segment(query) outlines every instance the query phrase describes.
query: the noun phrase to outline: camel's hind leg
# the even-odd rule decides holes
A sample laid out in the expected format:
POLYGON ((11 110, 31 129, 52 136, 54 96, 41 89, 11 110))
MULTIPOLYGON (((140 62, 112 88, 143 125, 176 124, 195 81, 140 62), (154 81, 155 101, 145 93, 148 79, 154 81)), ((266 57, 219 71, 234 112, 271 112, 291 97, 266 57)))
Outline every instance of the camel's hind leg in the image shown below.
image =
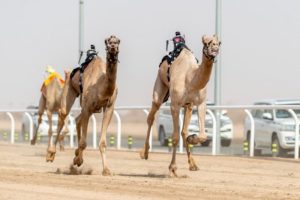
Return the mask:
POLYGON ((188 134, 188 128, 192 114, 192 108, 194 108, 190 105, 189 105, 185 107, 184 114, 184 121, 182 131, 181 133, 183 141, 184 141, 184 145, 185 145, 188 158, 189 168, 192 172, 193 171, 199 170, 199 169, 196 164, 191 154, 191 152, 188 143, 186 141, 188 134))
POLYGON ((159 73, 158 75, 155 82, 153 94, 152 106, 148 115, 147 119, 147 123, 148 127, 147 130, 147 134, 144 147, 145 148, 140 151, 140 157, 143 159, 148 159, 148 154, 150 146, 149 145, 149 140, 151 129, 152 126, 154 121, 156 112, 158 111, 168 91, 168 87, 161 81, 159 73))
POLYGON ((78 140, 78 149, 76 149, 75 154, 75 156, 73 160, 73 164, 79 166, 83 163, 83 152, 87 145, 86 138, 87 134, 88 122, 91 115, 87 110, 82 110, 80 115, 82 115, 76 123, 76 127, 78 127, 78 129, 82 128, 82 134, 80 140, 79 142, 78 140))
POLYGON ((42 116, 46 107, 46 99, 42 94, 39 101, 39 102, 38 119, 38 124, 35 130, 33 138, 31 141, 31 145, 35 145, 37 137, 38 130, 42 120, 42 116))

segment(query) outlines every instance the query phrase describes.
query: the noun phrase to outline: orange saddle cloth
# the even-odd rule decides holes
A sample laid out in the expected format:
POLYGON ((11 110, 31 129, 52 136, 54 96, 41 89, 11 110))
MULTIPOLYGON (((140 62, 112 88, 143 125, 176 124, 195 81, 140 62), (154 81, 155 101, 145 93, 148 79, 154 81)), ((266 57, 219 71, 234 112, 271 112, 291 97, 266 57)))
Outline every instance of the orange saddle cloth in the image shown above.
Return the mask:
POLYGON ((47 86, 56 78, 58 79, 60 84, 61 88, 63 87, 65 82, 58 73, 54 72, 50 74, 44 81, 42 85, 41 90, 42 94, 46 97, 47 86))

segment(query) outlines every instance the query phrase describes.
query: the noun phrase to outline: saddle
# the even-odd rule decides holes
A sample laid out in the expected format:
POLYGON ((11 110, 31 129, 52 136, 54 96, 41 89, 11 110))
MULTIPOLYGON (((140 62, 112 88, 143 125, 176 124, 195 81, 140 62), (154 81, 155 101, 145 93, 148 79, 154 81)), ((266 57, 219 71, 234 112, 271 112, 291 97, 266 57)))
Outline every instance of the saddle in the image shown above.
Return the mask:
MULTIPOLYGON (((168 65, 169 65, 167 71, 167 80, 170 81, 170 66, 174 61, 180 54, 181 52, 184 48, 190 51, 192 51, 183 43, 179 43, 172 52, 169 52, 169 54, 164 56, 162 59, 162 60, 159 65, 159 68, 163 62, 166 61, 167 61, 168 65)), ((164 98, 163 103, 167 101, 168 99, 170 94, 169 93, 169 89, 165 97, 164 98)), ((199 59, 195 58, 197 62, 198 64, 198 60, 199 59)))
POLYGON ((87 67, 88 67, 89 63, 97 56, 97 53, 93 53, 91 54, 86 58, 85 62, 83 62, 80 66, 73 69, 70 75, 70 78, 71 80, 78 71, 80 72, 79 79, 79 84, 81 94, 83 91, 82 79, 82 75, 87 67))

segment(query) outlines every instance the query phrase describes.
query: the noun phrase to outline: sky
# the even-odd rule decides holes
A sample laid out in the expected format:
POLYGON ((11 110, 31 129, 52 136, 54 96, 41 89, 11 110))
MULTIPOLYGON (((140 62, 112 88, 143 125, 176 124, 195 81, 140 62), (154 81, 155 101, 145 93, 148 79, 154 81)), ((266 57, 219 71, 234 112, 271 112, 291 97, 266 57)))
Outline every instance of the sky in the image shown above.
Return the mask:
MULTIPOLYGON (((152 100, 152 91, 159 64, 163 56, 167 53, 165 49, 165 41, 171 38, 177 30, 182 32, 185 36, 187 44, 197 57, 201 60, 202 44, 201 39, 202 35, 213 35, 215 31, 215 0, 111 0, 107 1, 95 0, 84 0, 84 49, 87 50, 91 44, 95 44, 100 56, 105 58, 105 49, 104 40, 111 35, 115 35, 121 39, 117 80, 119 91, 116 106, 150 105, 152 100)), ((300 68, 299 54, 300 50, 300 0, 222 0, 221 59, 221 105, 251 104, 257 100, 274 98, 285 99, 300 99, 300 88, 299 84, 300 68)), ((0 88, 2 92, 0 100, 0 109, 7 109, 25 108, 29 105, 37 105, 41 94, 40 90, 44 77, 44 72, 47 65, 51 65, 63 76, 63 69, 72 69, 78 65, 79 31, 79 0, 0 0, 0 46, 1 68, 0 88)), ((208 100, 214 100, 214 76, 212 75, 208 85, 208 100)))

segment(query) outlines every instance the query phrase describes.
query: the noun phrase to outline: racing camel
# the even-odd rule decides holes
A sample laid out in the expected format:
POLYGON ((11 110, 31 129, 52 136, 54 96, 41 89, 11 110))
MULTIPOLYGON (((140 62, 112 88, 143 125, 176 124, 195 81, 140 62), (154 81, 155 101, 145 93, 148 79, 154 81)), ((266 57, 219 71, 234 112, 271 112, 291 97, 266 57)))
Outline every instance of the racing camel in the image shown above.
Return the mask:
MULTIPOLYGON (((48 137, 48 149, 51 145, 52 140, 51 139, 53 131, 52 130, 52 115, 54 112, 58 112, 60 108, 60 104, 64 81, 52 68, 49 65, 46 71, 50 74, 49 75, 42 85, 41 92, 42 93, 39 101, 38 114, 38 124, 35 130, 33 138, 31 141, 31 145, 35 145, 37 137, 38 130, 40 125, 42 121, 42 116, 45 110, 46 110, 47 115, 49 124, 48 137)), ((60 149, 64 151, 63 141, 64 140, 60 140, 60 149)), ((65 127, 64 134, 68 133, 69 131, 66 125, 65 127)), ((46 157, 46 161, 49 161, 49 157, 46 157)), ((66 118, 67 122, 68 118, 66 118)))
MULTIPOLYGON (((101 138, 99 144, 99 149, 102 157, 103 169, 102 175, 109 175, 111 174, 107 164, 106 155, 106 146, 107 148, 106 135, 108 126, 111 120, 117 95, 117 87, 116 83, 119 48, 120 40, 115 36, 111 36, 105 40, 106 50, 106 61, 97 56, 94 57, 81 75, 79 71, 75 73, 74 77, 71 80, 70 75, 66 80, 66 84, 63 91, 63 95, 61 105, 60 117, 58 127, 58 133, 60 132, 65 118, 68 114, 77 96, 80 95, 81 112, 76 119, 76 125, 78 140, 78 147, 75 151, 75 157, 73 160, 73 164, 79 166, 83 163, 83 152, 87 145, 86 139, 87 135, 88 122, 91 115, 95 113, 103 112, 103 117, 101 131, 101 138), (79 85, 80 75, 82 86, 79 85)), ((56 139, 54 147, 49 147, 48 152, 49 156, 54 160, 56 150, 55 148, 57 141, 56 139)))
POLYGON ((210 77, 213 66, 214 60, 218 53, 219 52, 220 42, 216 36, 211 37, 207 36, 203 36, 202 39, 203 46, 202 61, 200 65, 198 65, 196 60, 191 51, 186 48, 182 49, 179 55, 170 66, 170 81, 168 84, 167 79, 161 77, 167 77, 166 68, 168 64, 166 60, 161 63, 160 69, 155 82, 153 94, 152 106, 147 119, 148 129, 144 148, 140 153, 141 159, 148 159, 149 141, 150 130, 154 120, 155 114, 158 110, 163 102, 169 90, 170 93, 171 103, 171 112, 173 120, 173 129, 172 142, 173 150, 172 159, 169 168, 170 176, 177 176, 176 172, 177 168, 176 163, 176 151, 179 140, 179 118, 180 108, 184 107, 184 122, 181 134, 186 148, 188 158, 189 168, 192 171, 199 170, 192 156, 187 143, 194 144, 194 145, 206 141, 207 137, 205 133, 206 94, 206 87, 210 77), (193 106, 197 106, 199 119, 200 131, 199 136, 195 135, 188 136, 188 127, 192 113, 193 106))

